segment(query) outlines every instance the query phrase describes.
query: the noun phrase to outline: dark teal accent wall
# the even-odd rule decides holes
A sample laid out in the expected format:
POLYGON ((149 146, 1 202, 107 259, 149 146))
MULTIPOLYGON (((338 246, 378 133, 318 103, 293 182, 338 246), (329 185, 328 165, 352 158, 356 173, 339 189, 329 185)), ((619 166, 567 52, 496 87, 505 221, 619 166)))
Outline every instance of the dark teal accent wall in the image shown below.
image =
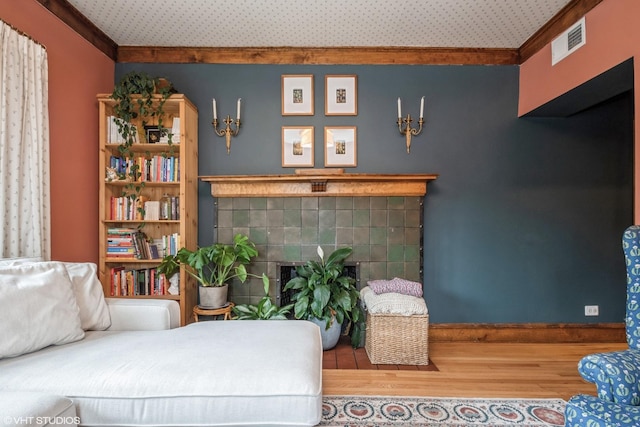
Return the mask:
MULTIPOLYGON (((347 171, 366 173, 438 173, 441 177, 429 184, 424 209, 425 238, 424 259, 425 297, 434 323, 622 322, 624 314, 625 281, 624 262, 620 241, 623 230, 632 223, 633 189, 632 185, 633 153, 632 129, 633 103, 628 93, 568 118, 517 118, 518 66, 333 66, 173 64, 117 64, 116 78, 133 69, 167 77, 199 107, 199 175, 236 174, 278 174, 294 172, 281 167, 281 126, 315 126, 316 167, 323 167, 323 127, 330 125, 357 125, 358 166, 347 171), (315 116, 281 117, 280 80, 281 74, 313 74, 315 78, 315 116), (328 74, 358 74, 358 117, 324 117, 324 76, 328 74), (223 140, 211 131, 211 97, 217 98, 219 116, 235 113, 236 99, 243 98, 242 127, 240 135, 232 140, 231 154, 227 156, 223 140), (407 155, 396 125, 396 98, 403 98, 403 113, 419 114, 419 98, 425 95, 425 131, 413 140, 411 154, 407 155), (584 305, 600 305, 600 317, 584 318, 584 305)), ((213 201, 208 186, 200 183, 199 214, 199 243, 210 244, 213 237, 213 201)))

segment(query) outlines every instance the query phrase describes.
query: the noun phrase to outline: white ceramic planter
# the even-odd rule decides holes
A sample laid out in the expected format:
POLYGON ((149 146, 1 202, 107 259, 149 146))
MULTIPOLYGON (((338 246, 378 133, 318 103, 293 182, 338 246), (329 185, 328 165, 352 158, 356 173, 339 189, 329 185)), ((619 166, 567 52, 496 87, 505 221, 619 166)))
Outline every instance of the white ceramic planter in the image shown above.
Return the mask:
POLYGON ((207 286, 209 287, 200 286, 198 287, 199 291, 199 303, 200 307, 205 308, 219 308, 224 306, 227 302, 228 289, 228 285, 226 283, 223 287, 219 287, 207 286))

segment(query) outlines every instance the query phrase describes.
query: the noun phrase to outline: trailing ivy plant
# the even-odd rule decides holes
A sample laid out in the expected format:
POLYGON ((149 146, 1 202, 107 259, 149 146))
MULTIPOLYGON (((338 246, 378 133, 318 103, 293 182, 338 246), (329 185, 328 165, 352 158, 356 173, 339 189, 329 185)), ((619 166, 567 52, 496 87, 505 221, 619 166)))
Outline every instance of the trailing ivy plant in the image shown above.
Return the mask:
MULTIPOLYGON (((113 90, 111 96, 116 102, 113 110, 117 120, 118 130, 124 140, 120 151, 124 154, 137 139, 139 130, 143 131, 149 119, 155 118, 160 129, 167 136, 166 130, 162 126, 164 104, 171 94, 175 92, 172 84, 164 79, 153 77, 144 72, 132 71, 123 76, 113 90), (133 123, 135 119, 139 119, 142 129, 137 129, 133 123), (160 95, 160 100, 156 99, 156 95, 160 95), (164 80, 168 84, 161 84, 164 80)), ((171 134, 168 138, 171 142, 171 134)))
MULTIPOLYGON (((113 108, 118 132, 122 137, 123 141, 118 148, 121 157, 131 165, 124 174, 120 174, 118 178, 128 182, 124 188, 123 195, 130 197, 133 201, 137 200, 141 191, 144 186, 144 182, 137 182, 140 171, 134 160, 136 156, 130 147, 140 139, 145 138, 138 135, 144 135, 144 127, 152 120, 156 122, 162 136, 168 135, 169 145, 170 147, 172 134, 163 127, 163 118, 164 114, 163 107, 166 101, 175 90, 172 84, 165 79, 151 76, 145 72, 137 71, 131 71, 123 76, 113 90, 111 97, 116 101, 113 108), (138 123, 139 127, 135 126, 134 121, 138 123)), ((144 213, 143 207, 139 207, 139 212, 144 213)))

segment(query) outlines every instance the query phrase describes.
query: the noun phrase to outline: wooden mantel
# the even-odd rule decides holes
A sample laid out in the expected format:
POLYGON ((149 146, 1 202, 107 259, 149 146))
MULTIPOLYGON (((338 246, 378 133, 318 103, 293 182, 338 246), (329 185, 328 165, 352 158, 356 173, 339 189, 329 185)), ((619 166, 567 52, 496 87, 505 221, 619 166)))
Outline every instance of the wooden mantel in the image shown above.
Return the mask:
POLYGON ((210 183, 212 197, 280 197, 331 196, 422 196, 426 194, 428 181, 437 179, 438 174, 376 174, 342 173, 302 172, 297 174, 277 175, 234 175, 200 176, 201 181, 210 183))

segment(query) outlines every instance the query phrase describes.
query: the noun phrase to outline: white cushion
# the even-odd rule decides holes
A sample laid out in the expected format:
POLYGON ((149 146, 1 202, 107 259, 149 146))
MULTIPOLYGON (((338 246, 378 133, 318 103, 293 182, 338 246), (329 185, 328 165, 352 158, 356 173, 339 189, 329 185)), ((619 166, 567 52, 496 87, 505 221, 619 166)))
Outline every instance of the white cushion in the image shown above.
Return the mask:
POLYGON ((105 299, 101 283, 98 279, 97 274, 97 266, 93 263, 76 263, 66 262, 64 263, 73 285, 73 289, 79 309, 79 313, 82 329, 87 330, 105 330, 111 325, 111 321, 109 311, 105 299))
MULTIPOLYGON (((108 308, 106 304, 102 287, 100 282, 97 277, 97 267, 95 263, 71 262, 64 262, 73 285, 73 289, 80 312, 81 327, 85 330, 104 330, 110 327, 111 322, 108 308)), ((42 258, 36 257, 19 257, 15 258, 0 259, 0 267, 20 265, 42 262, 42 258)))
POLYGON ((26 264, 0 268, 0 311, 2 318, 0 325, 0 358, 16 356, 37 350, 47 346, 69 343, 83 338, 84 332, 81 327, 79 312, 69 276, 63 263, 55 262, 41 262, 43 263, 26 264))
POLYGON ((123 426, 262 426, 281 425, 314 426, 320 422, 322 409, 322 350, 319 327, 307 321, 282 320, 248 321, 207 321, 164 331, 88 332, 84 340, 62 346, 52 347, 16 358, 0 360, 0 390, 35 390, 72 397, 84 425, 123 426))
POLYGON ((365 305, 368 312, 372 314, 395 314, 407 316, 414 315, 423 315, 428 314, 427 306, 423 298, 397 293, 387 293, 377 294, 367 286, 362 288, 360 292, 361 298, 365 305))

